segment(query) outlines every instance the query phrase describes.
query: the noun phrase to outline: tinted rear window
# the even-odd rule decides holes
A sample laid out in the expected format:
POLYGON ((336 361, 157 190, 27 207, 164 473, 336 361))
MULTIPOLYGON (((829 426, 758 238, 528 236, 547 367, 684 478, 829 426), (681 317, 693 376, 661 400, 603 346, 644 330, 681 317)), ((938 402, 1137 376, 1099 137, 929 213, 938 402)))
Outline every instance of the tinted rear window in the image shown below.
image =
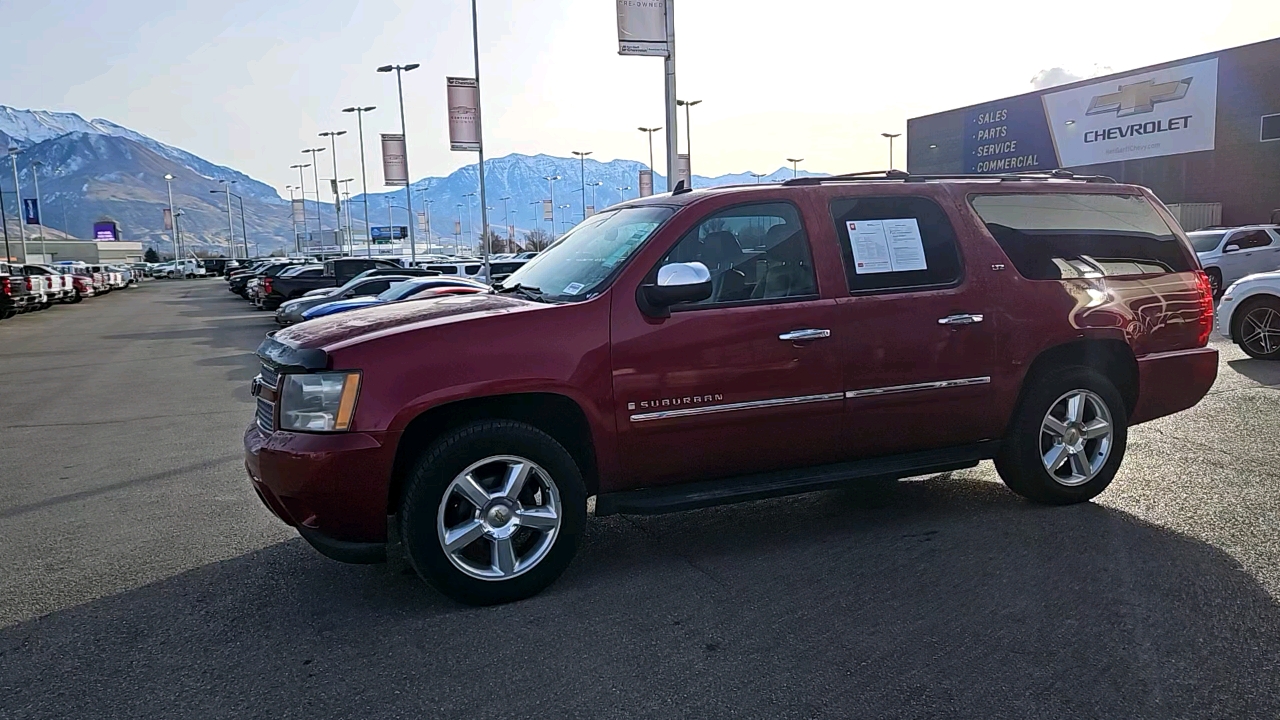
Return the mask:
POLYGON ((1047 279, 1183 272, 1195 269, 1181 242, 1144 196, 1135 195, 1063 194, 1028 194, 974 195, 969 202, 1020 273, 1030 279, 1047 279))

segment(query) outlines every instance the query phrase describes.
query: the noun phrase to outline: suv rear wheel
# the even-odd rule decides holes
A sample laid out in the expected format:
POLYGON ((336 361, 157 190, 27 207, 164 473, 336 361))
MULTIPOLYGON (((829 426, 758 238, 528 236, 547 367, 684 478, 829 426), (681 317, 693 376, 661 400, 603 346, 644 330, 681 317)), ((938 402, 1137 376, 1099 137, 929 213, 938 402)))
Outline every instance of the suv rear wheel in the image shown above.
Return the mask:
POLYGON ((1127 409, 1117 389, 1105 376, 1090 368, 1075 366, 1050 371, 1033 380, 1024 397, 996 460, 996 468, 1007 486, 1016 493, 1036 502, 1059 505, 1084 502, 1100 494, 1112 481, 1123 458, 1127 440, 1127 409))
POLYGON ((419 458, 409 475, 400 514, 400 531, 406 557, 419 575, 447 596, 466 604, 489 605, 519 600, 535 595, 559 577, 574 556, 586 516, 586 492, 576 461, 556 440, 530 424, 507 420, 480 421, 455 429, 434 442, 419 458))

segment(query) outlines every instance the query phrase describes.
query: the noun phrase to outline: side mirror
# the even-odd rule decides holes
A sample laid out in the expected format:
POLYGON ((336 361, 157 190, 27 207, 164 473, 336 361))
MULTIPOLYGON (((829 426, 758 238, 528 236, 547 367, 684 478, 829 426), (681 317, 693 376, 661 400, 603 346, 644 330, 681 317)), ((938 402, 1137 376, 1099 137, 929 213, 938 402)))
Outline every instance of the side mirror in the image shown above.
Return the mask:
POLYGON ((1229 243, 1223 247, 1222 252, 1225 253, 1229 253, 1236 252, 1240 250, 1240 246, 1233 243, 1229 243))
POLYGON ((709 269, 700 261, 689 263, 674 263, 662 266, 658 271, 656 284, 644 284, 638 290, 638 299, 642 312, 652 317, 670 317, 669 307, 676 304, 702 301, 710 297, 713 290, 709 269))

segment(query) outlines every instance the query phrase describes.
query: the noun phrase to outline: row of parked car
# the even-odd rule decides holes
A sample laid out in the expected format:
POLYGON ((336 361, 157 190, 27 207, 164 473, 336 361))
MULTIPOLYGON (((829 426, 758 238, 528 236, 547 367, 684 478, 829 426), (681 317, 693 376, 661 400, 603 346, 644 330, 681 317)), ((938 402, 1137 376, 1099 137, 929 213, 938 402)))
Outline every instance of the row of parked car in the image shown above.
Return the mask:
POLYGON ((133 266, 102 264, 91 264, 74 261, 62 261, 49 264, 17 263, 0 261, 0 320, 7 320, 19 314, 47 309, 56 304, 76 304, 87 298, 106 294, 114 290, 136 286, 145 274, 133 266))
MULTIPOLYGON (((276 311, 276 321, 282 325, 290 325, 309 319, 374 305, 449 295, 485 292, 491 288, 485 281, 482 262, 467 260, 456 262, 434 262, 430 259, 409 267, 402 259, 343 257, 320 262, 306 258, 274 258, 261 260, 227 273, 228 289, 246 299, 257 309, 276 311)), ((495 276, 502 270, 504 277, 527 261, 512 259, 489 264, 495 276)))

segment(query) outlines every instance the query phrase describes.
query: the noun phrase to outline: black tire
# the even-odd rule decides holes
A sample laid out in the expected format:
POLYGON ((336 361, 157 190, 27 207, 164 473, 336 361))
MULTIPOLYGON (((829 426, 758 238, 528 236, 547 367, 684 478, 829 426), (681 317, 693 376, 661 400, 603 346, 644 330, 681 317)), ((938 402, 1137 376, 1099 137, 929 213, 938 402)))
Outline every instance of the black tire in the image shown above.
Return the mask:
POLYGON ((405 556, 415 571, 440 592, 460 602, 473 605, 492 605, 524 599, 537 594, 559 577, 573 558, 586 521, 586 492, 579 468, 571 455, 554 439, 532 425, 512 420, 490 420, 471 423, 450 431, 431 444, 418 458, 409 472, 399 513, 400 534, 405 556), (562 520, 550 548, 537 564, 507 580, 486 580, 472 577, 455 566, 443 549, 437 533, 438 514, 446 492, 454 478, 476 462, 501 454, 529 459, 544 469, 560 496, 562 520))
MULTIPOLYGON (((1276 345, 1271 351, 1267 352, 1264 345, 1260 345, 1256 342, 1246 343, 1245 339, 1249 332, 1244 326, 1247 317, 1256 311, 1267 310, 1280 314, 1280 298, 1269 295, 1252 297, 1244 301, 1233 313, 1231 323, 1231 337, 1245 353, 1252 358, 1273 361, 1280 360, 1280 343, 1276 345)), ((1276 316, 1269 316, 1269 327, 1276 327, 1277 320, 1276 316)))
POLYGON ((1210 283, 1213 300, 1220 299, 1225 289, 1223 286, 1221 271, 1217 268, 1210 267, 1205 271, 1210 283))
POLYGON ((80 303, 84 299, 82 293, 77 290, 71 299, 67 300, 69 304, 75 304, 80 303))
POLYGON ((1027 499, 1044 504, 1065 505, 1088 501, 1104 491, 1113 479, 1123 459, 1127 443, 1127 408, 1118 390, 1106 376, 1090 368, 1079 366, 1053 368, 1030 379, 995 462, 1000 477, 1011 490, 1027 499), (1110 416, 1111 434, 1109 451, 1101 467, 1088 481, 1077 485, 1064 484, 1047 470, 1043 462, 1044 442, 1042 427, 1047 414, 1067 394, 1079 390, 1087 391, 1102 400, 1110 416))

